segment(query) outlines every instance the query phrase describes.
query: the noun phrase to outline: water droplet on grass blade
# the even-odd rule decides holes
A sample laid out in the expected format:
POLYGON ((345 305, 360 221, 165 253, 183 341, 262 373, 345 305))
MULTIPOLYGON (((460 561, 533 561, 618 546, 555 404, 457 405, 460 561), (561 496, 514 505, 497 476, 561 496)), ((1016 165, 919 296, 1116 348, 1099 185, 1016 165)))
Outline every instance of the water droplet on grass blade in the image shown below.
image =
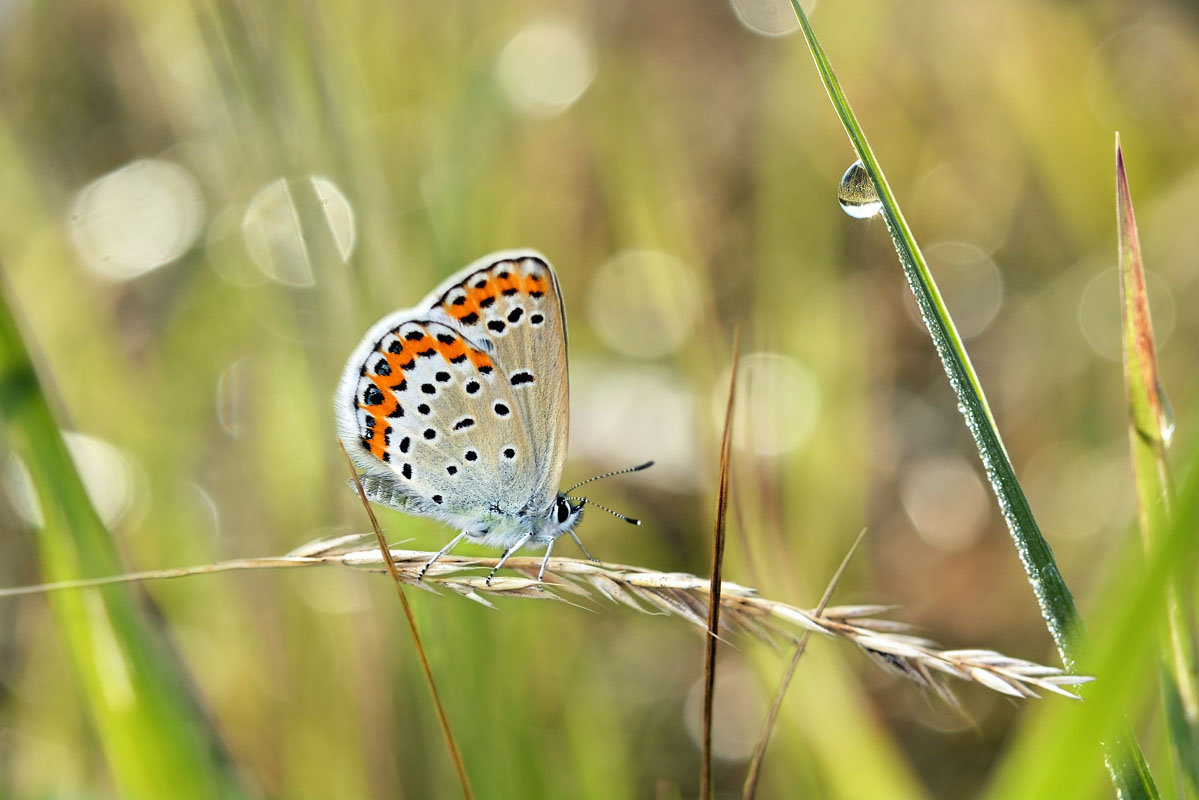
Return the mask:
POLYGON ((841 207, 849 216, 860 219, 866 219, 878 214, 882 206, 872 181, 862 162, 858 160, 853 163, 844 174, 838 188, 838 200, 841 207))
POLYGON ((1160 404, 1160 418, 1159 416, 1160 434, 1162 444, 1168 446, 1170 443, 1175 430, 1175 416, 1171 403, 1159 381, 1156 388, 1160 404))

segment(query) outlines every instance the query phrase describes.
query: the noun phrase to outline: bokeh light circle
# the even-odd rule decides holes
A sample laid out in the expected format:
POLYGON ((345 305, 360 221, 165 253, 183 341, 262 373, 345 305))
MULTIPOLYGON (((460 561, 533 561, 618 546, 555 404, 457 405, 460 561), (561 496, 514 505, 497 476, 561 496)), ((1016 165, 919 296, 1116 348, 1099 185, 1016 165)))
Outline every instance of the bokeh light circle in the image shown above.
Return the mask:
POLYGON ((701 306, 696 274, 686 264, 669 254, 654 250, 632 250, 619 254, 601 267, 592 282, 589 311, 596 330, 611 347, 623 353, 644 358, 654 358, 670 354, 682 346, 692 334, 701 306))
POLYGON ((671 370, 638 364, 632 368, 601 361, 578 360, 571 363, 571 394, 570 433, 571 455, 598 464, 634 464, 653 459, 655 467, 637 475, 637 480, 676 492, 690 491, 700 486, 707 477, 704 454, 697 434, 699 401, 681 377, 671 370))
MULTIPOLYGON (((760 35, 771 37, 785 36, 799 30, 799 20, 789 0, 730 0, 730 5, 739 22, 747 29, 760 35)), ((816 0, 805 0, 800 4, 805 13, 810 15, 816 5, 816 0)))
POLYGON ((917 532, 927 543, 943 551, 958 551, 972 545, 985 530, 989 508, 989 496, 980 478, 970 464, 962 457, 935 457, 920 460, 906 468, 900 478, 899 494, 902 505, 917 532))
MULTIPOLYGON (((713 694, 714 713, 720 722, 712 728, 711 749, 715 757, 733 761, 747 759, 752 754, 761 730, 761 720, 765 712, 765 701, 751 672, 740 665, 725 665, 716 673, 713 694)), ((702 679, 695 682, 688 694, 684 712, 684 724, 688 734, 697 745, 703 739, 702 716, 704 683, 702 679)))
MULTIPOLYGON (((1002 274, 997 264, 981 249, 972 244, 961 242, 938 242, 924 249, 929 268, 951 314, 959 334, 967 340, 985 331, 995 319, 1002 306, 1005 292, 1002 274)), ((918 304, 910 292, 904 292, 905 309, 912 321, 923 328, 918 304)))
POLYGON ((323 233, 331 236, 340 257, 345 261, 351 256, 356 239, 356 227, 353 209, 345 195, 330 179, 312 175, 305 181, 293 183, 284 178, 275 179, 262 188, 251 200, 242 219, 242 232, 251 260, 267 278, 292 287, 314 286, 315 278, 311 258, 303 231, 303 216, 300 203, 311 198, 297 198, 294 191, 313 191, 312 199, 329 229, 323 233))
POLYGON ((497 80, 504 94, 515 109, 531 115, 548 116, 562 112, 579 99, 593 80, 596 69, 594 52, 588 40, 573 26, 557 21, 540 21, 528 25, 512 37, 500 53, 496 68, 497 80))
MULTIPOLYGON (((1118 269, 1113 267, 1100 273, 1090 280, 1080 295, 1077 318, 1079 327, 1086 341, 1095 352, 1108 359, 1116 361, 1122 360, 1122 342, 1119 275, 1118 269)), ((1168 284, 1155 273, 1147 271, 1145 279, 1156 343, 1159 348, 1168 340, 1175 327, 1177 312, 1173 294, 1168 284)))
MULTIPOLYGON (((131 456, 105 440, 90 435, 67 431, 62 434, 69 453, 83 481, 88 497, 104 524, 111 527, 126 517, 144 492, 139 468, 131 456)), ((45 523, 38 497, 27 468, 15 455, 11 454, 5 467, 4 482, 6 492, 13 507, 20 517, 30 524, 39 527, 45 523)))
POLYGON ((144 159, 132 162, 99 178, 79 191, 72 205, 69 221, 70 238, 86 265, 96 273, 110 280, 126 281, 175 261, 191 247, 200 233, 204 217, 204 204, 198 181, 180 165, 164 160, 144 159))
MULTIPOLYGON (((809 369, 794 358, 770 352, 750 353, 741 359, 738 371, 733 426, 733 441, 738 448, 762 456, 776 456, 803 447, 813 432, 822 411, 818 383, 809 369)), ((718 432, 723 428, 728 396, 729 375, 727 370, 715 386, 711 404, 712 418, 718 432)))

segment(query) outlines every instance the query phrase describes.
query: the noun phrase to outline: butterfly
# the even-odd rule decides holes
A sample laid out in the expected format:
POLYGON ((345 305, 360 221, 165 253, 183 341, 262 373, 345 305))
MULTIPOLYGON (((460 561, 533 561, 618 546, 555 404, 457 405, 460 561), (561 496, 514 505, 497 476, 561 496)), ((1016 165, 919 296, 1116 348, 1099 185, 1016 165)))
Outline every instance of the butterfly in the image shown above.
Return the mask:
MULTIPOLYGON (((564 304, 555 272, 543 255, 531 250, 500 251, 479 259, 447 279, 413 308, 390 313, 372 326, 349 357, 334 398, 338 435, 358 470, 368 500, 410 514, 437 519, 459 529, 459 533, 421 568, 420 576, 463 539, 505 548, 487 583, 512 554, 526 545, 547 548, 537 576, 540 581, 557 538, 568 533, 588 558, 592 558, 575 532, 588 499, 569 496, 580 484, 558 491, 568 437, 568 367, 564 304)), ((592 479, 643 469, 647 464, 592 479)), ((635 525, 639 521, 615 514, 635 525)))

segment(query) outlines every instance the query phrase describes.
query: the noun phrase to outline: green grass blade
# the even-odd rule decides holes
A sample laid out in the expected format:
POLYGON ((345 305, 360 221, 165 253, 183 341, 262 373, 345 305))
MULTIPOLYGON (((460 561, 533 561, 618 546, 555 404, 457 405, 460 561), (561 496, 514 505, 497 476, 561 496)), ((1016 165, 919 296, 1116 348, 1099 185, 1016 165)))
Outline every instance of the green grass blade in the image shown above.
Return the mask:
MULTIPOLYGON (((1140 531, 1147 549, 1165 534, 1172 512, 1171 478, 1166 455, 1174 424, 1161 384, 1138 231, 1118 134, 1116 143, 1117 219, 1124 374, 1129 408, 1129 431, 1140 531)), ((1199 719, 1199 689, 1196 685, 1195 631, 1186 613, 1189 583, 1194 574, 1183 574, 1169 587, 1164 626, 1160 626, 1160 648, 1165 666, 1161 675, 1172 744, 1182 774, 1186 779, 1189 796, 1199 794, 1199 764, 1194 747, 1199 719)))
MULTIPOLYGON (((132 799, 241 797, 241 788, 228 768, 215 733, 196 704, 172 651, 140 617, 130 587, 113 586, 58 594, 49 599, 81 693, 89 707, 100 744, 104 747, 118 795, 132 799)), ((117 574, 123 571, 111 537, 92 506, 62 438, 4 292, 0 290, 0 431, 6 444, 27 466, 45 521, 36 536, 44 578, 54 581, 117 574)))
MULTIPOLYGON (((1050 633, 1067 668, 1074 669, 1079 638, 1071 634, 1081 633, 1081 622, 1071 594, 1057 566, 1052 551, 1042 535, 1013 468, 969 357, 923 256, 827 58, 798 0, 791 0, 824 86, 857 154, 875 186, 883 216, 900 261, 977 448, 1050 633)), ((1125 732, 1109 747, 1108 762, 1115 782, 1125 797, 1157 797, 1157 790, 1130 732, 1125 732)))
MULTIPOLYGON (((1116 575, 1104 582, 1104 597, 1095 617, 1104 619, 1079 657, 1087 672, 1101 677, 1086 689, 1086 703, 1045 705, 1036 710, 1031 725, 1018 736, 987 796, 994 799, 1096 797, 1102 788, 1097 776, 1079 767, 1096 755, 1096 735, 1117 744, 1124 734, 1123 710, 1150 699, 1144 688, 1151 683, 1158 665, 1154 653, 1154 640, 1160 628, 1145 621, 1163 619, 1171 584, 1199 554, 1199 538, 1193 535, 1199 521, 1199 458, 1193 457, 1172 521, 1152 547, 1144 564, 1131 543, 1116 575)), ((1122 797, 1140 796, 1139 784, 1150 779, 1142 758, 1129 762, 1130 771, 1116 776, 1125 782, 1118 785, 1122 797)))

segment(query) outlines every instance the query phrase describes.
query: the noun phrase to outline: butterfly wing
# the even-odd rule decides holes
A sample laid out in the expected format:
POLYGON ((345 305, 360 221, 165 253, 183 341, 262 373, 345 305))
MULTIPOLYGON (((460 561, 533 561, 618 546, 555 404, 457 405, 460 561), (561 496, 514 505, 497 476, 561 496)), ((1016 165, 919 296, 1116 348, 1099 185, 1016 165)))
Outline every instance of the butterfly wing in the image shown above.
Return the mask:
POLYGON ((372 327, 348 361, 336 398, 339 433, 357 466, 364 471, 365 486, 371 499, 411 513, 434 517, 482 533, 495 520, 513 520, 547 513, 556 495, 566 448, 568 394, 564 314, 556 277, 545 258, 530 251, 509 251, 485 257, 445 281, 417 307, 389 315, 372 327))

